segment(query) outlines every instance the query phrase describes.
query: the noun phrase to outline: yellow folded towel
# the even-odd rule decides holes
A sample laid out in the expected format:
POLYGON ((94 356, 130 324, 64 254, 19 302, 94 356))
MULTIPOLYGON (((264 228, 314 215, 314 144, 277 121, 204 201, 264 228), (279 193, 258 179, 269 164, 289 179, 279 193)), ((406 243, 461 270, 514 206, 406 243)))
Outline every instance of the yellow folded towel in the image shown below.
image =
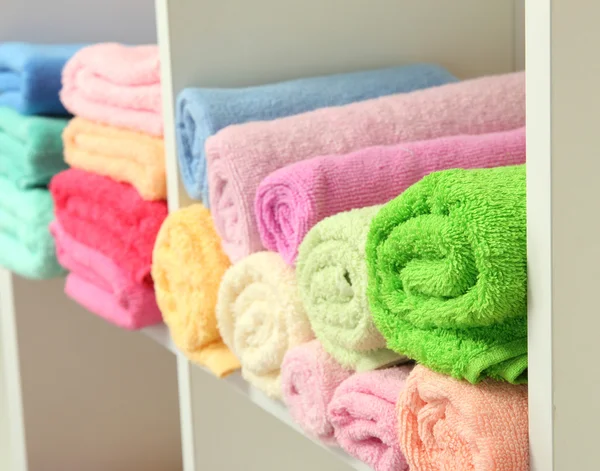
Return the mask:
POLYGON ((218 377, 222 377, 240 368, 240 363, 223 342, 218 331, 215 310, 219 285, 224 273, 231 264, 221 248, 221 243, 215 231, 210 212, 199 203, 169 214, 159 231, 153 253, 152 276, 154 280, 157 302, 175 344, 192 361, 208 368, 218 377))
POLYGON ((96 123, 82 118, 76 117, 70 121, 63 134, 65 160, 70 166, 109 177, 115 180, 131 184, 145 200, 157 200, 166 199, 167 194, 166 187, 165 155, 163 139, 138 132, 96 123))

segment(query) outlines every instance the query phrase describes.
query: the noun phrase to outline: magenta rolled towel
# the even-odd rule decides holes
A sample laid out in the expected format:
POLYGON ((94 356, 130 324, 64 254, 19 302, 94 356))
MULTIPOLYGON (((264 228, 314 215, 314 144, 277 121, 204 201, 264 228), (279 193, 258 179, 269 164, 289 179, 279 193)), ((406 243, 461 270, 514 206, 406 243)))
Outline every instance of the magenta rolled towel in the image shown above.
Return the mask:
POLYGON ((404 388, 408 377, 413 367, 411 364, 389 369, 357 373, 348 378, 337 388, 328 408, 328 416, 338 443, 346 452, 367 464, 376 471, 407 471, 409 467, 401 450, 398 439, 396 405, 399 394, 404 388))
POLYGON ((281 369, 282 397, 289 410, 293 420, 303 429, 306 434, 318 439, 324 443, 331 445, 336 444, 333 427, 328 421, 327 408, 338 385, 351 376, 352 372, 343 368, 330 356, 323 349, 317 339, 288 350, 284 358, 281 369))
POLYGON ((262 181, 256 193, 255 212, 262 243, 267 249, 279 252, 288 265, 295 263, 298 248, 308 231, 322 219, 348 210, 386 203, 428 174, 436 171, 454 168, 485 168, 521 164, 525 163, 526 151, 525 127, 514 130, 478 135, 460 135, 394 145, 371 147, 343 155, 319 156, 287 166, 275 171, 262 181))
POLYGON ((393 95, 338 107, 325 108, 273 121, 254 122, 227 127, 208 139, 206 146, 211 209, 217 231, 223 240, 224 251, 233 262, 263 248, 254 212, 254 200, 259 183, 272 172, 287 165, 320 155, 344 154, 363 148, 381 145, 388 145, 460 134, 480 134, 514 129, 525 125, 525 72, 510 74, 485 77, 402 94, 393 95))

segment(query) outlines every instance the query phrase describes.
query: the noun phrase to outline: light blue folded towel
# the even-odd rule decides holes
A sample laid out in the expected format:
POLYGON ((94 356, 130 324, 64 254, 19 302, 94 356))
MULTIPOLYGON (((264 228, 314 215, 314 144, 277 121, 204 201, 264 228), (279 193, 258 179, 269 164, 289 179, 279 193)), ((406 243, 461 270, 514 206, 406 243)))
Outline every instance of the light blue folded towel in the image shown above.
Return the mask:
POLYGON ((61 76, 64 65, 83 45, 38 45, 25 43, 10 42, 0 44, 0 106, 7 106, 25 115, 32 115, 37 114, 62 116, 69 115, 59 100, 59 92, 61 88, 61 76))
POLYGON ((202 201, 205 206, 209 207, 205 151, 205 140, 227 126, 254 121, 267 121, 331 106, 340 106, 359 101, 399 93, 405 93, 420 89, 447 84, 459 80, 442 67, 430 64, 415 64, 407 66, 294 80, 268 85, 234 89, 217 89, 191 88, 185 89, 179 94, 177 102, 177 126, 176 131, 180 172, 186 189, 191 198, 202 201))

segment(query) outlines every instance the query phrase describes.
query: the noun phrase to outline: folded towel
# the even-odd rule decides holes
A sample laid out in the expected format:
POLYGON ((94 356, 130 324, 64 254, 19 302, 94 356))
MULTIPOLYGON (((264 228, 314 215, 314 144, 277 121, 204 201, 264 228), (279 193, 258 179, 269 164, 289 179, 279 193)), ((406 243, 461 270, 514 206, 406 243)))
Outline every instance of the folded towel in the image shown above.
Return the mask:
POLYGON ((66 281, 65 290, 66 294, 89 310, 117 326, 129 329, 138 329, 162 322, 162 317, 155 300, 154 291, 151 287, 134 282, 126 276, 121 269, 112 260, 96 250, 78 242, 65 231, 58 221, 53 221, 50 226, 50 230, 55 240, 58 259, 61 265, 70 271, 66 281))
POLYGON ((171 213, 164 222, 157 237, 153 255, 152 275, 154 279, 157 301, 174 342, 183 353, 194 362, 210 369, 215 375, 222 377, 240 368, 239 362, 222 341, 218 330, 215 309, 219 284, 230 263, 222 251, 208 210, 198 203, 171 213))
POLYGON ((404 388, 413 365, 405 365, 399 367, 376 371, 357 373, 347 379, 337 388, 328 408, 328 418, 334 429, 335 436, 340 446, 352 456, 367 464, 376 471, 408 471, 408 465, 398 443, 396 405, 400 393, 404 388))
POLYGON ((10 181, 0 177, 0 265, 27 278, 36 279, 44 279, 63 275, 64 271, 56 259, 54 241, 48 229, 48 225, 53 217, 53 207, 51 195, 46 189, 37 188, 24 190, 20 190, 10 181))
POLYGON ((261 86, 232 89, 209 89, 193 88, 185 89, 178 95, 177 112, 177 139, 180 168, 187 192, 193 199, 200 199, 208 207, 209 197, 206 170, 205 143, 208 138, 227 126, 254 121, 266 121, 297 114, 328 106, 337 106, 386 95, 416 90, 453 82, 457 79, 440 66, 428 64, 415 64, 407 66, 294 80, 261 86))
POLYGON ((291 348, 315 338, 298 294, 295 271, 286 264, 277 253, 261 252, 251 255, 228 269, 223 278, 219 290, 216 312, 219 329, 225 343, 240 360, 242 367, 242 375, 249 382, 273 398, 281 398, 280 369, 285 353, 291 348))
POLYGON ((352 371, 345 369, 324 351, 317 339, 290 349, 285 355, 281 370, 282 399, 288 408, 293 420, 309 435, 329 445, 337 444, 334 435, 334 430, 327 416, 327 409, 337 387, 345 380, 352 375, 352 371))
POLYGON ((373 369, 407 359, 385 348, 385 340, 374 325, 368 305, 367 292, 367 269, 364 250, 370 222, 380 207, 376 206, 351 211, 327 218, 316 225, 307 235, 300 248, 297 269, 299 291, 312 327, 324 349, 346 368, 360 371, 373 369))
POLYGON ((150 274, 153 246, 159 229, 167 214, 167 207, 164 201, 144 201, 131 185, 117 182, 109 178, 77 169, 70 169, 56 175, 51 181, 50 190, 54 199, 56 218, 67 233, 80 243, 97 250, 113 261, 130 280, 152 286, 152 280, 150 274))
POLYGON ((427 471, 463 471, 467 470, 486 471, 529 471, 528 408, 527 388, 488 380, 477 385, 473 385, 433 372, 422 366, 416 366, 409 377, 405 388, 399 397, 397 406, 400 444, 411 469, 427 471))
POLYGON ((73 118, 64 132, 65 156, 66 162, 73 167, 106 176, 118 181, 129 183, 134 186, 145 200, 155 200, 166 199, 167 194, 166 187, 165 155, 163 139, 155 137, 139 132, 122 129, 100 124, 81 118, 73 118))
POLYGON ((256 193, 255 212, 262 242, 269 250, 278 251, 287 263, 294 264, 298 248, 309 229, 324 218, 347 210, 385 203, 398 195, 411 185, 433 171, 455 168, 487 168, 525 163, 525 127, 516 130, 479 135, 467 135, 447 137, 392 146, 367 148, 342 156, 332 155, 313 158, 279 169, 263 180, 256 193))
POLYGON ((140 131, 160 137, 163 132, 159 58, 159 54, 157 45, 129 46, 113 43, 103 43, 86 47, 73 56, 66 65, 63 71, 63 87, 60 93, 60 98, 66 108, 72 113, 93 121, 140 131))
POLYGON ((59 99, 59 92, 61 88, 61 73, 65 63, 84 45, 40 45, 11 42, 0 44, 0 106, 9 107, 25 115, 43 114, 52 115, 64 115, 68 114, 59 99))
POLYGON ((54 175, 67 167, 63 159, 63 148, 61 135, 68 122, 66 119, 31 116, 23 116, 9 107, 0 107, 0 174, 13 182, 18 188, 23 189, 39 186, 46 186, 54 175))
POLYGON ((429 175, 382 208, 372 221, 366 248, 369 281, 368 285, 369 302, 375 323, 386 339, 389 348, 402 353, 436 371, 476 382, 487 376, 517 383, 526 380, 527 356, 527 329, 526 306, 527 281, 526 262, 526 165, 479 170, 449 170, 429 175))
POLYGON ((289 164, 320 155, 348 153, 361 148, 378 145, 387 145, 459 134, 481 134, 518 128, 525 125, 525 74, 519 73, 488 77, 360 102, 341 107, 327 108, 273 121, 250 123, 228 127, 207 140, 206 149, 208 167, 211 208, 217 231, 222 238, 225 252, 233 262, 263 248, 254 213, 254 202, 257 188, 262 180, 272 172, 289 164))

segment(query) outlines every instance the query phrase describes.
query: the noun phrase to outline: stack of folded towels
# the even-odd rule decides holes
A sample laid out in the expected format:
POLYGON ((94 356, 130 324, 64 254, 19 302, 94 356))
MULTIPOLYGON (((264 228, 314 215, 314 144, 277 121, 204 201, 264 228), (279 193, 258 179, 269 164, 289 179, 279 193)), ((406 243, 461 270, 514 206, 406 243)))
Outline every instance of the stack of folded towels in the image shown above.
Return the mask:
POLYGON ((62 72, 61 102, 75 117, 70 121, 63 133, 65 163, 71 167, 52 178, 50 189, 55 204, 55 218, 50 227, 55 240, 59 263, 71 273, 66 278, 65 293, 96 314, 123 328, 138 329, 161 321, 161 314, 156 304, 151 270, 152 250, 159 229, 167 214, 165 167, 158 46, 127 46, 105 42, 81 49, 66 64, 62 72))

